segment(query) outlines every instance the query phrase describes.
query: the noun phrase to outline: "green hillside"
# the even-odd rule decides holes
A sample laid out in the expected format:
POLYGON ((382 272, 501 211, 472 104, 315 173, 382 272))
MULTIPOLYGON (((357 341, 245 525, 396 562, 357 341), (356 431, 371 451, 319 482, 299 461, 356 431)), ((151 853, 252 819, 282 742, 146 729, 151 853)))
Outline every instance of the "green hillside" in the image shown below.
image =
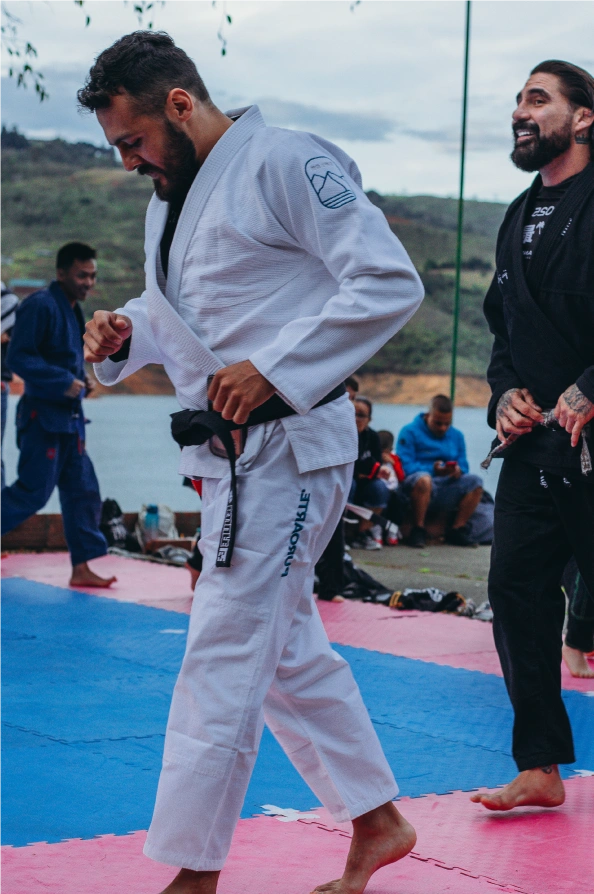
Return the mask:
MULTIPOLYGON (((2 277, 5 282, 21 278, 51 279, 56 248, 73 239, 89 242, 99 251, 99 276, 97 288, 86 304, 87 316, 98 308, 114 308, 143 291, 143 230, 145 209, 153 189, 150 180, 125 173, 110 152, 84 143, 70 144, 60 140, 30 142, 17 133, 2 131, 2 201, 3 223, 2 277)), ((425 283, 426 297, 421 308, 402 333, 394 337, 363 369, 368 372, 427 373, 448 372, 450 363, 457 201, 430 196, 382 196, 372 192, 369 197, 385 214, 391 227, 406 247, 425 283)), ((496 235, 506 207, 502 204, 473 201, 466 202, 458 370, 461 375, 484 375, 492 341, 481 313, 482 301, 492 275, 496 235)))

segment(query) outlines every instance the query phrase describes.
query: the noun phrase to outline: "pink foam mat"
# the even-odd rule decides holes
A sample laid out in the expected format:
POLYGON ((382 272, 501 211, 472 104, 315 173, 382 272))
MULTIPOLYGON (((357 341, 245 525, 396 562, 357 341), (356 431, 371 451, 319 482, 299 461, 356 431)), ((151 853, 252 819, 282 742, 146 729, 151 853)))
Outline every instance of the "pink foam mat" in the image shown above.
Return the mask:
MULTIPOLYGON (((88 841, 74 839, 58 844, 38 844, 19 849, 3 848, 3 894, 101 894, 158 894, 174 877, 176 870, 145 858, 142 853, 146 832, 135 832, 123 837, 105 836, 88 841)), ((219 884, 219 894, 308 894, 317 884, 341 876, 350 841, 345 833, 299 822, 283 823, 271 818, 259 817, 240 821, 235 834, 230 854, 219 884)), ((481 877, 458 867, 447 867, 440 862, 416 853, 405 858, 397 864, 379 870, 369 884, 366 894, 493 894, 499 891, 509 894, 536 894, 534 887, 524 888, 481 877)), ((537 894, 552 894, 552 888, 537 894)))
MULTIPOLYGON (((188 569, 116 556, 108 555, 89 562, 92 570, 103 577, 116 576, 118 581, 108 588, 76 587, 71 589, 91 594, 103 596, 126 602, 131 602, 188 614, 193 603, 188 569)), ((69 554, 64 552, 34 554, 12 554, 2 558, 2 577, 18 576, 57 587, 68 588, 71 569, 69 554)))
MULTIPOLYGON (((430 662, 501 676, 502 672, 494 642, 491 624, 453 615, 437 613, 404 612, 380 606, 353 602, 338 603, 318 602, 318 607, 330 640, 337 643, 430 662)), ((580 691, 594 691, 594 680, 574 678, 562 664, 562 688, 580 691)))
MULTIPOLYGON (((418 839, 413 854, 415 858, 490 881, 507 889, 535 894, 578 894, 590 890, 594 866, 594 776, 565 781, 566 801, 559 809, 522 808, 503 813, 490 812, 480 805, 470 802, 468 793, 458 792, 446 795, 399 799, 397 806, 417 831, 418 839)), ((329 813, 322 808, 316 808, 321 823, 328 829, 345 834, 350 825, 334 823, 329 813)))

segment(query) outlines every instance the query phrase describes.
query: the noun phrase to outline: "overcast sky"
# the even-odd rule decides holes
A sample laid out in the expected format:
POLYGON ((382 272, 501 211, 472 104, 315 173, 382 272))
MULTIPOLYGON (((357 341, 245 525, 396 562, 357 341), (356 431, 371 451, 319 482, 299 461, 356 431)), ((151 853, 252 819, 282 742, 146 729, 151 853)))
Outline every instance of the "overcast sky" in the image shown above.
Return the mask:
MULTIPOLYGON (((452 0, 364 0, 354 6, 346 0, 269 2, 192 0, 171 0, 153 5, 153 27, 168 31, 195 61, 216 103, 224 109, 258 102, 269 124, 313 131, 336 142, 354 157, 362 170, 365 188, 387 193, 454 195, 458 189, 463 50, 464 3, 452 0), (226 11, 233 21, 224 27, 228 54, 223 58, 217 33, 226 11)), ((563 58, 594 72, 594 4, 589 0, 579 2, 527 0, 473 0, 466 196, 509 201, 530 182, 530 176, 517 171, 508 159, 511 143, 510 119, 515 95, 534 65, 546 58, 563 58)), ((2 122, 35 137, 61 137, 104 144, 103 135, 94 117, 77 114, 75 95, 96 55, 120 36, 138 27, 132 4, 116 0, 85 2, 82 10, 70 0, 10 0, 4 5, 22 21, 21 32, 39 51, 38 66, 43 71, 50 99, 41 105, 32 91, 17 90, 6 76, 7 64, 3 57, 2 122), (85 29, 85 14, 91 15, 91 25, 85 29)))

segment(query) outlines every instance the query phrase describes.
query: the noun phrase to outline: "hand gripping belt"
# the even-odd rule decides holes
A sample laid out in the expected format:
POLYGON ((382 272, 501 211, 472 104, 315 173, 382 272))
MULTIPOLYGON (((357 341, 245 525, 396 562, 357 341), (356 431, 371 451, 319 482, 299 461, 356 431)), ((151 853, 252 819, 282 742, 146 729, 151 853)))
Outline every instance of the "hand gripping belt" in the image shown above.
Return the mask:
MULTIPOLYGON (((275 395, 251 412, 246 423, 242 426, 224 419, 220 413, 215 411, 182 410, 171 415, 171 431, 174 439, 180 446, 198 446, 204 444, 213 436, 218 436, 226 449, 230 465, 231 482, 226 511, 217 554, 216 567, 230 567, 235 540, 237 520, 237 503, 236 454, 234 441, 231 434, 235 430, 244 429, 297 414, 279 395, 275 395)), ((347 391, 342 383, 316 404, 314 408, 322 406, 341 397, 347 391)))

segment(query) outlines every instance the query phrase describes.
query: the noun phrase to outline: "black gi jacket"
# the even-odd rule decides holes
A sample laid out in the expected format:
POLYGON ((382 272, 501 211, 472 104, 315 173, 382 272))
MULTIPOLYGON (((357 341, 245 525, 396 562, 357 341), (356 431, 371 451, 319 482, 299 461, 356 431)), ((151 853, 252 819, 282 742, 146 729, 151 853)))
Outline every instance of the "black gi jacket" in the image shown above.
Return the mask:
MULTIPOLYGON (((495 428, 495 410, 500 398, 508 389, 526 387, 544 410, 554 408, 560 395, 574 382, 590 401, 594 401, 594 163, 590 163, 576 178, 558 204, 539 242, 526 273, 522 251, 522 235, 527 209, 543 183, 539 174, 530 188, 510 205, 498 235, 495 275, 484 302, 485 317, 495 338, 487 374, 492 393, 488 411, 488 423, 495 428)), ((548 470, 561 472, 580 469, 580 446, 571 449, 569 434, 537 426, 530 434, 522 436, 503 452, 548 470)))

